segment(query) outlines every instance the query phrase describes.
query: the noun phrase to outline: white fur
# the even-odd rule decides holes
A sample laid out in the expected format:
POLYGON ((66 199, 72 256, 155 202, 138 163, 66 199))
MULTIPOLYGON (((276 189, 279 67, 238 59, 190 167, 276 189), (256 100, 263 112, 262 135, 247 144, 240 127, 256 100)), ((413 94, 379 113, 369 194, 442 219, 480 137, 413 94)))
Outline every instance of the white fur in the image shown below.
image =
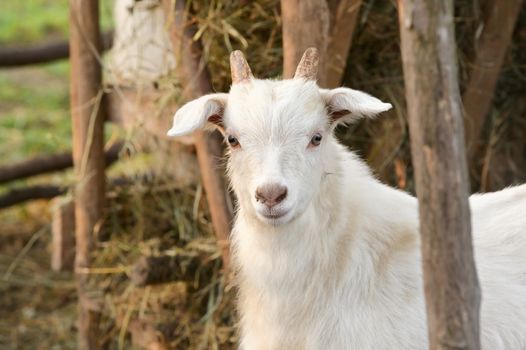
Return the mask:
POLYGON ((168 131, 167 135, 173 137, 184 136, 202 127, 207 121, 207 117, 221 113, 224 108, 224 102, 228 95, 219 93, 217 94, 212 94, 203 96, 182 106, 176 113, 174 117, 174 123, 172 128, 168 131))
MULTIPOLYGON (((223 110, 224 134, 235 136, 241 145, 229 151, 229 176, 238 200, 238 210, 232 235, 233 251, 239 287, 239 311, 241 318, 241 348, 248 350, 282 349, 428 349, 419 242, 417 200, 408 194, 382 184, 374 178, 365 164, 337 142, 333 135, 336 123, 352 121, 355 116, 373 115, 391 107, 366 94, 348 89, 320 90, 315 83, 301 80, 270 81, 253 79, 249 82, 233 85, 229 94, 213 95, 190 102, 177 113, 171 135, 179 135, 205 125, 210 110, 223 110), (288 188, 287 198, 274 209, 284 215, 277 219, 264 217, 266 208, 253 197, 257 187, 266 183, 278 183, 288 188), (328 111, 350 111, 336 122, 331 122, 328 111), (317 133, 324 137, 318 147, 309 146, 312 135, 317 133)), ((471 196, 474 243, 479 276, 482 288, 481 329, 483 350, 526 349, 526 184, 495 193, 471 196)))

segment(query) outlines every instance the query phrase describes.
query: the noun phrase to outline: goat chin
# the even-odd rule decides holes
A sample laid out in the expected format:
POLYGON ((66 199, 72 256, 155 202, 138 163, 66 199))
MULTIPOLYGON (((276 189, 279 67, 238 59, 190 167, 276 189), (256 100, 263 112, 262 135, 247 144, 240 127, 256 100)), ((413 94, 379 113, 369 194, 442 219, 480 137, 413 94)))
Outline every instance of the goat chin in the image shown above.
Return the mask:
MULTIPOLYGON (((331 146, 336 154, 330 166, 337 171, 323 178, 318 193, 303 212, 284 224, 274 225, 256 218, 248 204, 241 202, 232 234, 234 263, 237 269, 237 280, 239 287, 239 311, 241 319, 241 347, 248 350, 269 349, 427 349, 427 331, 421 267, 417 200, 408 194, 382 184, 374 178, 364 163, 332 139, 331 146)), ((471 197, 473 235, 477 268, 482 291, 481 318, 481 338, 484 349, 526 349, 526 184, 489 194, 478 194, 471 197)))

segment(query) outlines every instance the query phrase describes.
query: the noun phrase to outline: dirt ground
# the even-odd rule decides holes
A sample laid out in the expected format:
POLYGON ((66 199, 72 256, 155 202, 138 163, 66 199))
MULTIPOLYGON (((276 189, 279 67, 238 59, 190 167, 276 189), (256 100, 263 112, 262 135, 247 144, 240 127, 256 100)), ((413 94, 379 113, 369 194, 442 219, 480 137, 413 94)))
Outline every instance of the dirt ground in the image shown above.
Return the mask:
POLYGON ((0 349, 72 349, 76 348, 75 335, 75 319, 76 299, 75 286, 70 273, 55 273, 50 270, 50 256, 49 252, 50 230, 47 221, 48 215, 46 202, 42 201, 28 206, 20 213, 2 213, 0 232, 0 349), (6 217, 11 214, 25 216, 24 224, 11 222, 6 217))

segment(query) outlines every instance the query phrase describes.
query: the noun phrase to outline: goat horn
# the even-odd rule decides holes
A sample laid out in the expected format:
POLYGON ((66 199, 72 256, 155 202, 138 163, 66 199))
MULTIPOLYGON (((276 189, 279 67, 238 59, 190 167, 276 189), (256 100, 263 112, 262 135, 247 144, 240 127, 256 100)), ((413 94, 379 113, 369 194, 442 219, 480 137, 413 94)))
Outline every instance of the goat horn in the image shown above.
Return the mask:
POLYGON ((242 52, 238 50, 231 52, 230 59, 231 73, 232 79, 232 83, 235 84, 243 82, 248 81, 253 78, 251 70, 242 52))
POLYGON ((319 56, 318 50, 315 48, 308 48, 304 53, 298 65, 295 73, 294 78, 302 78, 308 80, 316 80, 318 70, 319 56))

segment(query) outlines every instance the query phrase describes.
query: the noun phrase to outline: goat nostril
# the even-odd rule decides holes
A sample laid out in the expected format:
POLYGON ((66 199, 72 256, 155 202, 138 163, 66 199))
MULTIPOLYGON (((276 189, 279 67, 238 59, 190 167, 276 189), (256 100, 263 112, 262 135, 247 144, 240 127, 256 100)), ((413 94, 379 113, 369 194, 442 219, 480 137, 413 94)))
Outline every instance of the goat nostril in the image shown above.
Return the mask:
POLYGON ((277 196, 275 200, 276 203, 280 203, 281 202, 286 198, 287 194, 287 188, 283 188, 282 191, 282 193, 277 196))
POLYGON ((262 193, 261 193, 259 189, 257 189, 255 195, 256 201, 264 203, 266 200, 262 193))

